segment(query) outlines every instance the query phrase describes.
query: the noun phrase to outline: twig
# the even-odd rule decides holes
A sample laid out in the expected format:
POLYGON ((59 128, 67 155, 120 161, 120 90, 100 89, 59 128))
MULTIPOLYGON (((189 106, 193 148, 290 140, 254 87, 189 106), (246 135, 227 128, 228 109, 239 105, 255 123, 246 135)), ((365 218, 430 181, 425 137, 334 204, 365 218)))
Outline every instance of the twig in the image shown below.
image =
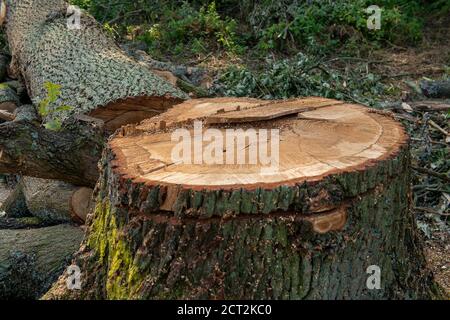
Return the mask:
POLYGON ((121 14, 115 18, 107 22, 110 26, 111 25, 116 22, 124 18, 129 17, 133 15, 139 14, 140 13, 144 11, 143 9, 139 9, 137 10, 128 12, 121 14))
MULTIPOLYGON (((439 141, 431 140, 430 139, 430 143, 435 144, 441 145, 443 146, 447 146, 447 143, 439 141)), ((412 137, 411 139, 412 141, 423 142, 423 139, 419 138, 416 138, 412 137)))
POLYGON ((443 73, 446 71, 445 70, 441 68, 436 68, 438 69, 432 69, 424 70, 416 72, 406 73, 401 73, 393 75, 382 75, 381 77, 382 79, 391 78, 409 77, 412 76, 420 76, 426 74, 436 74, 443 73))
POLYGON ((428 123, 432 126, 438 130, 446 136, 450 135, 448 133, 448 132, 441 127, 432 120, 431 119, 427 121, 429 122, 428 123))
POLYGON ((364 62, 370 64, 380 64, 384 63, 393 62, 389 60, 370 60, 362 58, 354 57, 337 57, 332 59, 331 59, 324 62, 325 64, 331 62, 342 60, 348 60, 364 62))
POLYGON ((413 210, 418 211, 424 212, 426 213, 435 214, 443 216, 450 216, 450 214, 445 213, 441 213, 437 211, 430 208, 424 207, 414 207, 413 210))
POLYGON ((411 102, 409 103, 414 109, 430 111, 450 111, 450 104, 444 102, 438 101, 417 101, 415 102, 411 102))
POLYGON ((440 173, 424 168, 416 167, 417 166, 412 166, 413 169, 418 172, 433 176, 437 178, 441 179, 445 181, 450 182, 450 178, 448 175, 440 173))

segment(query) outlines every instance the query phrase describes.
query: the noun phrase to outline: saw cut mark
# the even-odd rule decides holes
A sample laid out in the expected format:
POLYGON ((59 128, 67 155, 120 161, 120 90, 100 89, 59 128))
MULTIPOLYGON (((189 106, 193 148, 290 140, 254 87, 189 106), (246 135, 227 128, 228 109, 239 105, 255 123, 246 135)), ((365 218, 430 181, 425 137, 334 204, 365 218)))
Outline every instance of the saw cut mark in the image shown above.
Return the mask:
POLYGON ((271 108, 266 108, 266 104, 263 104, 257 107, 241 110, 229 112, 221 112, 206 118, 206 123, 210 124, 229 123, 240 123, 272 120, 278 118, 294 114, 297 114, 308 111, 312 111, 320 108, 333 105, 342 104, 343 102, 329 99, 315 98, 308 98, 301 101, 296 100, 284 102, 273 103, 269 104, 271 108))

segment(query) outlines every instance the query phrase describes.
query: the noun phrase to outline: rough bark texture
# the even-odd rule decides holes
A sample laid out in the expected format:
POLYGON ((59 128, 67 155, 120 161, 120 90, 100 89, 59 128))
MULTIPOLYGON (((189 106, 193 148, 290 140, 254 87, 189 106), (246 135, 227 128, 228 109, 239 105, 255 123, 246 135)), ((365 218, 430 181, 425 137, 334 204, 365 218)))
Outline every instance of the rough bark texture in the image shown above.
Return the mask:
POLYGON ((16 1, 8 0, 6 22, 7 34, 12 56, 11 71, 24 80, 30 97, 35 105, 48 96, 44 84, 50 82, 61 86, 61 93, 58 99, 49 105, 50 111, 65 105, 72 107, 68 110, 50 113, 43 118, 45 122, 56 119, 64 122, 77 114, 93 114, 105 121, 108 128, 110 120, 115 122, 109 127, 113 130, 126 122, 130 112, 134 113, 134 118, 129 122, 136 122, 165 110, 171 105, 187 98, 184 93, 125 55, 115 42, 105 35, 100 25, 86 13, 82 12, 79 29, 68 28, 68 3, 62 0, 26 0, 16 1))
POLYGON ((61 273, 69 262, 73 254, 77 249, 83 237, 83 231, 79 228, 66 225, 61 225, 45 228, 25 230, 0 230, 0 299, 35 299, 41 296, 61 273))
POLYGON ((124 124, 135 123, 166 110, 174 104, 188 98, 186 94, 124 54, 114 42, 104 34, 100 25, 88 14, 82 12, 80 24, 81 29, 68 28, 67 3, 61 0, 50 0, 46 1, 28 0, 15 1, 7 0, 6 5, 7 9, 6 22, 7 36, 12 53, 11 71, 24 82, 37 113, 17 111, 13 114, 14 105, 8 105, 8 110, 1 111, 0 117, 8 122, 0 124, 0 172, 21 174, 40 178, 61 180, 72 184, 93 187, 98 177, 98 164, 106 135, 124 124), (55 101, 49 100, 45 112, 39 112, 39 102, 49 98, 45 83, 52 83, 60 86, 60 93, 55 101), (41 123, 53 123, 63 121, 63 129, 58 131, 49 131, 41 127, 41 123))
POLYGON ((36 217, 27 216, 23 217, 19 217, 17 218, 5 216, 0 216, 0 230, 7 229, 32 229, 46 227, 55 225, 56 224, 51 222, 42 220, 36 217))
POLYGON ((77 222, 84 223, 87 215, 92 206, 91 199, 93 190, 88 188, 82 188, 60 181, 43 179, 28 177, 23 177, 23 191, 26 201, 26 206, 32 216, 37 217, 45 221, 58 222, 77 222))
POLYGON ((20 103, 20 102, 19 98, 17 94, 8 84, 2 84, 4 83, 0 84, 0 110, 2 110, 10 112, 14 112, 17 107, 20 103))
MULTIPOLYGON (((402 135, 396 151, 356 168, 337 170, 316 178, 264 187, 205 187, 173 186, 178 192, 172 192, 167 184, 156 185, 155 181, 133 178, 134 173, 124 174, 117 158, 117 146, 106 148, 101 164, 101 176, 97 188, 97 206, 89 221, 87 237, 74 262, 86 271, 82 291, 67 292, 63 276, 46 295, 47 299, 73 298, 144 299, 422 299, 438 297, 441 293, 426 268, 420 239, 416 231, 414 217, 410 211, 410 156, 406 136, 402 135), (372 265, 379 266, 381 271, 381 288, 372 290, 367 287, 367 268, 372 265)), ((387 116, 383 114, 374 116, 380 119, 387 116)))
POLYGON ((19 108, 14 121, 0 124, 0 172, 7 173, 21 173, 22 175, 61 180, 77 185, 88 186, 94 186, 98 178, 98 160, 100 159, 105 140, 103 128, 94 121, 83 118, 75 118, 68 122, 62 131, 51 131, 40 126, 37 116, 32 106, 26 105, 19 108))
POLYGON ((14 218, 18 218, 22 217, 29 216, 29 213, 27 208, 26 203, 25 197, 23 191, 23 185, 19 182, 14 188, 13 190, 8 193, 7 197, 0 202, 0 212, 3 212, 7 217, 14 218))
MULTIPOLYGON (((423 299, 438 297, 439 293, 425 264, 421 243, 416 232, 414 218, 409 210, 409 155, 406 146, 400 154, 365 173, 361 172, 340 177, 331 177, 320 184, 304 185, 299 189, 305 196, 305 206, 310 199, 328 189, 347 196, 339 200, 345 208, 347 221, 344 229, 321 234, 315 231, 307 213, 284 211, 265 215, 250 215, 226 219, 215 218, 203 219, 176 218, 169 214, 145 215, 123 206, 131 199, 118 196, 118 190, 111 186, 116 178, 106 162, 101 181, 97 207, 92 220, 88 238, 76 261, 88 273, 83 290, 75 298, 144 299, 209 299, 213 298, 240 299, 423 299), (381 267, 381 290, 369 290, 366 285, 367 276, 366 270, 371 264, 381 267)), ((46 298, 70 298, 72 293, 65 291, 59 282, 46 298)), ((241 207, 252 207, 255 203, 243 193, 237 201, 241 207)), ((289 200, 289 192, 277 195, 279 204, 289 200)))

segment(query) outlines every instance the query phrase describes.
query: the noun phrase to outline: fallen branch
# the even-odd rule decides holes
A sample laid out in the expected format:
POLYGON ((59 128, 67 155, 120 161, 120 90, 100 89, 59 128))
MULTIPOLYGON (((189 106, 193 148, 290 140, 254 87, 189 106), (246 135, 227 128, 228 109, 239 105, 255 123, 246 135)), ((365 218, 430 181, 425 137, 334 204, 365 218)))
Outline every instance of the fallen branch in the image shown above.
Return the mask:
POLYGON ((449 135, 447 131, 445 130, 432 120, 428 120, 428 123, 433 127, 442 133, 446 136, 448 136, 449 135))
POLYGON ((444 111, 449 111, 450 109, 450 104, 442 101, 418 101, 414 102, 409 102, 409 103, 415 110, 424 111, 437 111, 439 112, 444 111))
POLYGON ((440 173, 424 168, 413 166, 412 167, 414 170, 424 174, 430 175, 437 178, 441 179, 447 182, 450 182, 450 178, 448 175, 440 173))
POLYGON ((26 176, 35 176, 47 179, 53 179, 66 181, 75 185, 94 186, 98 177, 98 170, 97 163, 101 155, 105 138, 103 128, 97 123, 84 119, 74 118, 67 124, 63 130, 57 132, 48 130, 41 126, 33 107, 29 105, 19 107, 15 120, 0 124, 0 172, 7 173, 20 173, 26 176))

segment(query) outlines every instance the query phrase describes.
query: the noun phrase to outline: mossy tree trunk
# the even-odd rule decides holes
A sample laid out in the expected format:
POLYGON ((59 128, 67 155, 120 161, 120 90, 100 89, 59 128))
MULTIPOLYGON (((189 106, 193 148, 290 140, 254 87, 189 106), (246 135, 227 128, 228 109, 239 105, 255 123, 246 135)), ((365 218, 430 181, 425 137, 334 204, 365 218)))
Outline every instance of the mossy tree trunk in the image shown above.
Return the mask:
MULTIPOLYGON (((437 297, 441 294, 426 266, 421 243, 410 208, 410 153, 406 135, 400 125, 387 115, 375 113, 361 107, 311 99, 298 100, 285 103, 260 103, 256 101, 212 99, 188 102, 173 109, 168 113, 116 135, 110 142, 101 161, 101 176, 96 191, 97 203, 96 210, 90 218, 87 237, 74 262, 84 270, 86 276, 82 290, 74 293, 63 289, 64 277, 47 293, 46 298, 153 299, 425 299, 437 297), (319 175, 307 176, 306 170, 297 178, 275 183, 275 176, 255 176, 259 185, 238 183, 237 179, 251 180, 253 176, 248 167, 233 170, 245 172, 244 178, 235 175, 219 185, 224 167, 196 167, 171 165, 159 170, 134 170, 140 161, 151 163, 142 148, 164 161, 163 144, 157 136, 169 130, 178 111, 195 112, 203 109, 203 117, 216 124, 218 118, 231 120, 237 113, 242 112, 237 122, 258 120, 251 126, 270 125, 263 119, 270 118, 272 127, 281 128, 280 165, 284 169, 289 164, 305 167, 307 155, 316 155, 324 163, 343 164, 345 158, 347 167, 340 169, 326 169, 319 175), (380 289, 370 287, 371 266, 380 267, 380 289), (282 155, 293 149, 292 139, 301 146, 297 159, 282 155), (331 135, 347 147, 339 151, 327 152, 335 142, 331 135), (177 174, 180 183, 176 185, 163 181, 177 174), (141 158, 136 160, 135 146, 141 148, 141 158), (361 145, 346 144, 355 137, 361 145), (323 145, 316 145, 317 135, 323 138, 323 145), (217 180, 207 180, 211 170, 217 180), (374 140, 372 134, 365 136, 372 129, 378 138, 374 140), (295 140, 293 133, 301 135, 302 139, 295 140)), ((234 124, 227 122, 227 129, 234 124)))

